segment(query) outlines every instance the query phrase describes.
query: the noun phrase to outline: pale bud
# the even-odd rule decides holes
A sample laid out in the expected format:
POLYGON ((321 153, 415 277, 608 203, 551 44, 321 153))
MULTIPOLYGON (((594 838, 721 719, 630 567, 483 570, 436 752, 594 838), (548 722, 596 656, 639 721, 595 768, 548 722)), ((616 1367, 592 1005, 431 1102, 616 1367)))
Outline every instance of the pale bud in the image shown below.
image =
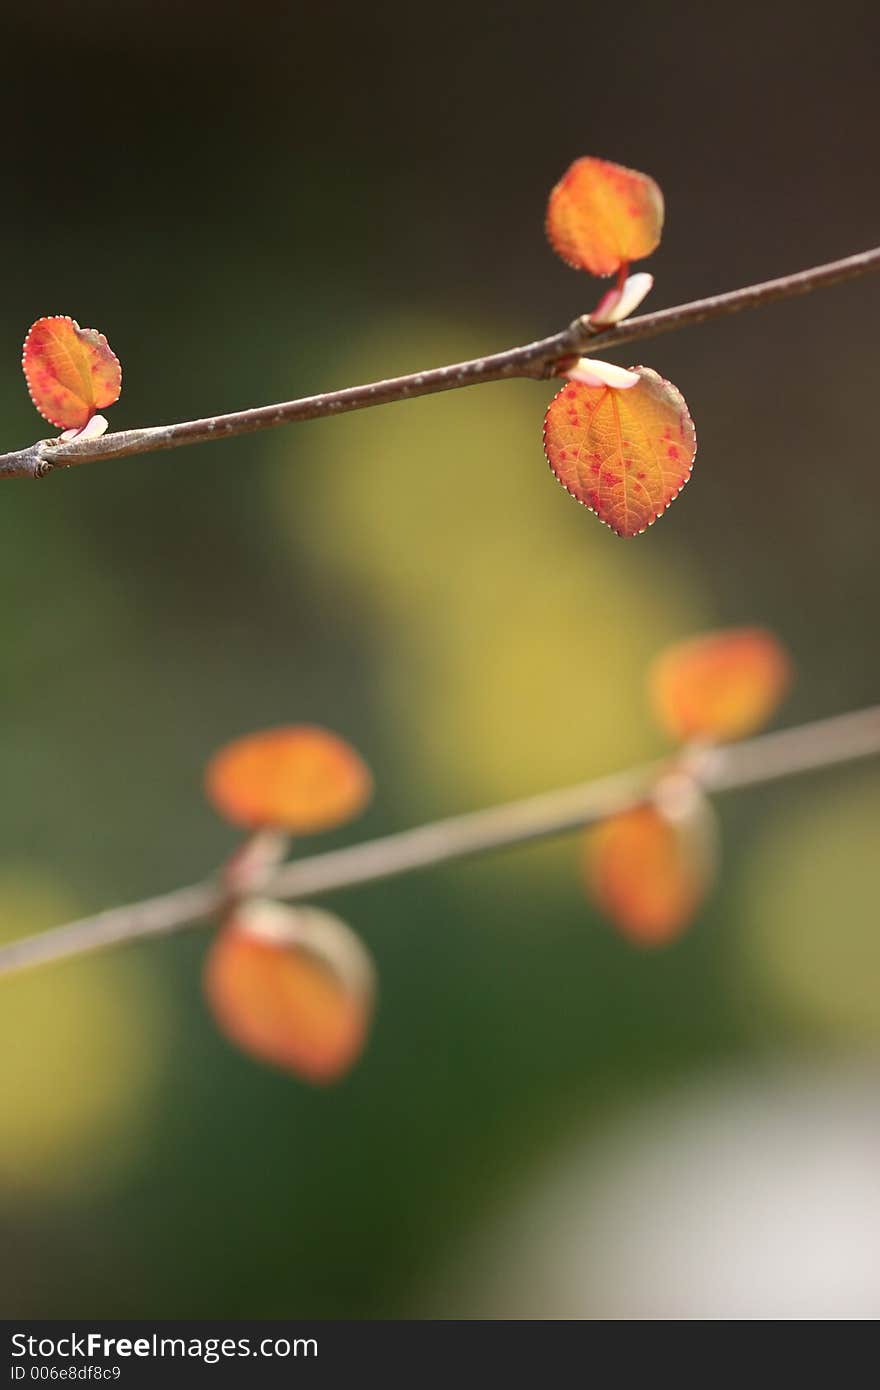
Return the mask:
POLYGON ((60 436, 60 441, 64 443, 84 441, 102 436, 108 430, 108 420, 101 415, 96 414, 81 428, 64 430, 60 436))
POLYGON ((588 358, 581 358, 563 374, 568 379, 592 387, 607 387, 618 390, 630 389, 638 384, 640 379, 638 373, 623 368, 615 364, 588 358))
POLYGON ((628 277, 622 286, 615 286, 604 295, 596 309, 589 316, 591 325, 597 328, 613 326, 630 316, 639 306, 650 291, 654 284, 653 276, 646 272, 640 272, 628 277))

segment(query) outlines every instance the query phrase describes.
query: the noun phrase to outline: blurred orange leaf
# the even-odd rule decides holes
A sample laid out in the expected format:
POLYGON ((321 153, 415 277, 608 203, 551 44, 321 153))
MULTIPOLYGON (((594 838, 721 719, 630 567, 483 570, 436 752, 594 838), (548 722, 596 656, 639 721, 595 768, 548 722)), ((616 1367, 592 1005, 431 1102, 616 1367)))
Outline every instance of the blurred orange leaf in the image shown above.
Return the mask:
POLYGON ((676 938, 690 924, 713 879, 716 857, 715 813, 696 786, 682 775, 672 775, 654 801, 612 817, 588 833, 584 869, 586 887, 598 908, 614 922, 624 936, 642 945, 661 945, 676 938))
POLYGON ((648 367, 632 367, 641 381, 626 391, 569 381, 551 401, 544 421, 544 447, 549 464, 560 483, 579 502, 587 507, 620 536, 639 535, 664 512, 689 479, 696 451, 695 429, 681 392, 648 367))
POLYGON ((550 194, 546 222, 547 237, 556 253, 571 266, 602 277, 612 274, 632 261, 649 255, 659 243, 663 226, 664 206, 662 194, 656 182, 647 175, 610 162, 586 156, 574 162, 550 194))
POLYGON ((69 316, 52 316, 40 319, 31 326, 24 344, 22 364, 31 398, 38 412, 60 429, 82 429, 97 411, 113 404, 121 394, 121 366, 103 334, 93 329, 83 329, 69 316))
POLYGON ((363 1048, 371 1017, 375 988, 374 967, 362 943, 339 918, 313 907, 289 907, 268 901, 251 901, 238 907, 216 936, 205 961, 204 990, 218 1026, 230 1040, 246 1052, 315 1084, 335 1081, 349 1070, 363 1048))
POLYGON ((225 746, 210 760, 206 773, 206 792, 214 807, 232 823, 250 828, 277 827, 295 833, 313 833, 341 824, 359 812, 369 799, 373 783, 368 769, 354 749, 340 737, 315 725, 293 725, 247 735, 225 746))
POLYGON ((781 643, 769 632, 759 628, 726 629, 702 635, 668 648, 655 660, 649 675, 649 690, 653 707, 661 724, 675 738, 682 741, 690 739, 730 740, 744 736, 765 724, 785 695, 792 680, 791 662, 781 643))

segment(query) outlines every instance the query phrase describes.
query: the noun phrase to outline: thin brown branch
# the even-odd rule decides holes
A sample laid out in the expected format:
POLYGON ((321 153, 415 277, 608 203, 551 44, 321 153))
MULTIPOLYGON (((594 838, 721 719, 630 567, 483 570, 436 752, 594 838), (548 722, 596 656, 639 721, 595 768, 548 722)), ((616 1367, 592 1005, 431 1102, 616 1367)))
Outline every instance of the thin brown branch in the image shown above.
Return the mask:
MULTIPOLYGON (((397 876, 452 861, 568 833, 644 802, 671 763, 662 760, 605 778, 448 819, 287 864, 271 873, 258 889, 277 898, 299 900, 397 876)), ((699 753, 689 760, 688 768, 707 792, 716 793, 763 785, 780 779, 880 754, 880 704, 868 708, 699 753)), ((0 947, 0 976, 85 954, 110 945, 169 934, 216 917, 227 897, 219 882, 207 881, 151 899, 114 909, 0 947)))
POLYGON ((585 315, 560 332, 530 344, 460 363, 291 401, 167 425, 115 432, 96 439, 64 444, 52 439, 39 441, 25 449, 0 455, 0 477, 40 478, 56 469, 102 460, 143 454, 242 435, 282 425, 324 417, 492 381, 517 378, 541 379, 553 376, 559 366, 585 350, 604 351, 847 280, 880 269, 880 247, 787 276, 627 320, 616 327, 596 332, 585 315))

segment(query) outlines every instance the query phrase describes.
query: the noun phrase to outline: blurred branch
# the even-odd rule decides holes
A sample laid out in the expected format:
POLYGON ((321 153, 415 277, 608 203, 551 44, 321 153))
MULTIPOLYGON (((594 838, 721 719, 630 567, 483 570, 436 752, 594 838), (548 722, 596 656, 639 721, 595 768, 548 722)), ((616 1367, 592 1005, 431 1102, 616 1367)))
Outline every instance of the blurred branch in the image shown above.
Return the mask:
POLYGON ((559 333, 530 344, 456 364, 286 402, 174 424, 114 432, 95 439, 61 444, 57 438, 39 441, 25 449, 0 455, 0 477, 40 478, 54 470, 95 461, 154 452, 246 434, 280 426, 498 380, 552 377, 561 366, 587 349, 593 354, 811 291, 880 269, 880 247, 783 277, 624 321, 615 327, 596 331, 585 314, 559 333))
MULTIPOLYGON (((623 773, 441 821, 346 848, 318 854, 276 869, 254 888, 262 894, 294 900, 377 881, 467 857, 568 833, 645 802, 664 773, 682 765, 682 754, 623 773)), ((775 780, 880 754, 880 704, 858 711, 724 746, 684 753, 684 765, 708 793, 765 785, 775 780)), ((161 896, 117 908, 0 947, 0 975, 70 958, 114 944, 169 934, 215 917, 228 902, 228 891, 218 882, 208 881, 161 896)))

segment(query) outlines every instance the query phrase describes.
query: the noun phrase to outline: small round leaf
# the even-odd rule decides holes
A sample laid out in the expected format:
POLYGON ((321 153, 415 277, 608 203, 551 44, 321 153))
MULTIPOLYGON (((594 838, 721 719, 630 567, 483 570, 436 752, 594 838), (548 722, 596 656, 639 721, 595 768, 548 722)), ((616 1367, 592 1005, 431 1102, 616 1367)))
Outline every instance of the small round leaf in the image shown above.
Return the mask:
POLYGON ((707 633, 669 647, 656 659, 649 674, 649 692, 653 708, 661 725, 675 740, 730 740, 748 735, 765 724, 787 692, 792 678, 791 662, 784 647, 772 633, 759 628, 739 628, 707 633))
POLYGON ((217 811, 234 824, 253 829, 272 827, 298 834, 314 833, 339 825, 356 815, 369 799, 373 783, 368 769, 354 749, 337 735, 314 725, 294 725, 253 733, 224 746, 211 760, 206 771, 206 793, 217 811))
POLYGON ((717 840, 714 812, 698 788, 692 782, 641 806, 610 818, 588 833, 584 866, 585 886, 596 905, 630 941, 649 946, 665 944, 678 936, 690 925, 713 880, 717 854, 717 840))
POLYGON ((24 344, 22 364, 30 396, 38 412, 52 424, 63 430, 79 430, 88 424, 97 411, 113 404, 121 394, 121 367, 105 336, 93 329, 83 329, 69 316, 52 316, 39 319, 31 326, 24 344))
POLYGON ((550 194, 546 222, 547 236, 554 250, 567 264, 599 276, 609 276, 632 261, 649 255, 660 242, 664 217, 664 201, 658 185, 647 175, 601 159, 586 156, 574 162, 550 194))
POLYGON ((371 1018, 375 989, 375 973, 370 957, 357 936, 337 916, 313 907, 289 907, 273 902, 252 900, 239 906, 216 935, 205 963, 203 988, 220 1031, 245 1052, 315 1084, 333 1082, 348 1071, 362 1051, 371 1018))
POLYGON ((579 502, 591 510, 618 535, 632 537, 645 531, 666 509, 689 479, 696 451, 695 429, 685 402, 677 388, 649 368, 640 366, 629 369, 640 377, 639 383, 626 391, 569 381, 551 401, 544 422, 544 451, 557 480, 579 502))

